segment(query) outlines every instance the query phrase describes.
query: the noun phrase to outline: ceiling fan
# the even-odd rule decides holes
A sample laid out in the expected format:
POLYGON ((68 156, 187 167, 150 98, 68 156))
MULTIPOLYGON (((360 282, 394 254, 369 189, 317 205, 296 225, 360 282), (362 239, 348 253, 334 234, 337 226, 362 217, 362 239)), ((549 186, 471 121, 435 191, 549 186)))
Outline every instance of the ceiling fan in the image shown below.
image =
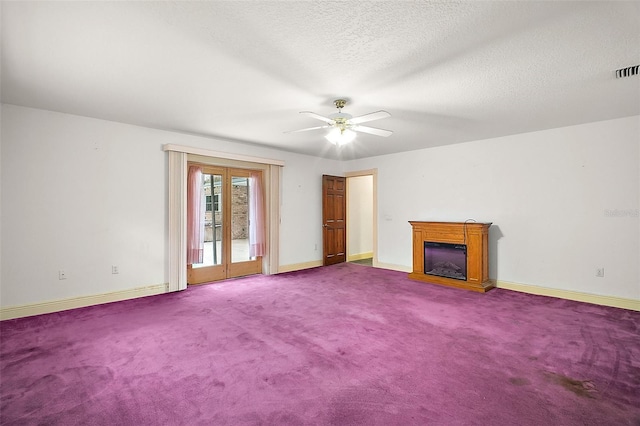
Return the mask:
POLYGON ((301 113, 324 122, 325 125, 285 132, 286 133, 292 133, 329 128, 331 129, 325 137, 333 144, 340 146, 350 142, 355 138, 355 132, 362 132, 378 136, 387 137, 394 132, 387 130, 360 125, 363 123, 380 119, 391 117, 391 114, 383 110, 370 113, 356 117, 341 111, 347 102, 345 99, 336 99, 334 103, 339 112, 332 114, 327 117, 308 111, 299 112, 301 113))

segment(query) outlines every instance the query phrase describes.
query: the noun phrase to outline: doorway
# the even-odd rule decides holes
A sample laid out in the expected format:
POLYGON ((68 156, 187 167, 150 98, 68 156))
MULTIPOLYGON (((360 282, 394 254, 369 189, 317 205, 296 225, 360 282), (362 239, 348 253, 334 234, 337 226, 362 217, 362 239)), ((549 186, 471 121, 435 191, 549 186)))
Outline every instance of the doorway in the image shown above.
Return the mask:
POLYGON ((346 173, 347 201, 347 261, 368 266, 377 266, 377 169, 346 173))
MULTIPOLYGON (((195 203, 188 203, 188 209, 199 208, 201 232, 200 252, 197 260, 187 266, 187 284, 197 284, 258 273, 262 272, 262 258, 250 252, 250 223, 251 209, 259 208, 264 209, 263 205, 255 206, 250 202, 252 185, 256 184, 252 177, 252 173, 262 175, 261 171, 189 163, 189 167, 195 165, 201 169, 200 186, 199 194, 193 196, 198 198, 195 203)), ((188 216, 195 214, 188 211, 188 216)))
POLYGON ((344 177, 323 175, 322 196, 323 238, 323 265, 326 266, 347 261, 372 266, 378 266, 377 255, 377 168, 358 172, 347 172, 344 177))

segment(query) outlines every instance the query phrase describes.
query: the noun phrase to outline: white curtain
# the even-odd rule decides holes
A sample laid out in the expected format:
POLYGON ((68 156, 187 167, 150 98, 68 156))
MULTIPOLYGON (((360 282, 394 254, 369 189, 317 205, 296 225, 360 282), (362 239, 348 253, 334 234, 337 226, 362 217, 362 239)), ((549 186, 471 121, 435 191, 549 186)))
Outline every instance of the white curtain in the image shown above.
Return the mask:
POLYGON ((262 171, 253 171, 250 173, 249 186, 249 231, 250 257, 264 256, 265 252, 265 214, 263 190, 262 175, 262 171))
POLYGON ((201 166, 190 166, 188 170, 187 181, 187 265, 203 263, 204 243, 204 206, 202 194, 203 183, 201 166))

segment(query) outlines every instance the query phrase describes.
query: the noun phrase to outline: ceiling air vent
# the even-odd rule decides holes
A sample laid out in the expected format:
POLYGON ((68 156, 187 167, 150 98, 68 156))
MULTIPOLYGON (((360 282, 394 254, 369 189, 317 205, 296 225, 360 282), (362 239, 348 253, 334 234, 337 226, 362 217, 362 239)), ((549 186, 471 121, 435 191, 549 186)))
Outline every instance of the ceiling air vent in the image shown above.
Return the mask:
POLYGON ((639 74, 639 71, 640 65, 634 65, 636 66, 632 66, 616 70, 616 78, 622 78, 634 76, 639 74))

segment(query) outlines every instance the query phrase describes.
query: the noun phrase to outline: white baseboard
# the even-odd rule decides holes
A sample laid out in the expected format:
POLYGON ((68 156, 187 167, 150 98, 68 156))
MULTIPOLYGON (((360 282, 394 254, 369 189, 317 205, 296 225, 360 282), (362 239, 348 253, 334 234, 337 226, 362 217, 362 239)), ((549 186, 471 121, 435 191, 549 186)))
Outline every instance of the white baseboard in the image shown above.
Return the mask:
POLYGON ((280 265, 278 268, 278 273, 282 273, 295 271, 312 268, 316 267, 323 266, 323 260, 316 260, 318 261, 313 261, 295 264, 285 265, 280 265))
MULTIPOLYGON (((323 266, 322 259, 317 261, 313 261, 295 264, 285 265, 281 265, 278 269, 278 273, 290 272, 300 270, 307 269, 315 267, 323 266)), ((378 262, 376 262, 374 258, 373 266, 379 268, 393 270, 401 272, 412 272, 412 267, 408 266, 391 264, 378 262)))
POLYGON ((35 304, 3 308, 0 308, 0 320, 4 320, 57 312, 72 309, 113 302, 166 293, 168 292, 168 283, 166 283, 114 292, 96 295, 84 296, 68 299, 44 302, 35 304))
POLYGON ((640 300, 628 299, 616 297, 597 295, 586 293, 535 286, 497 280, 496 287, 530 294, 534 294, 571 300, 619 308, 637 311, 640 311, 640 300))
POLYGON ((392 270, 401 272, 405 272, 409 273, 413 270, 411 266, 407 266, 378 262, 374 260, 373 265, 373 266, 378 268, 392 270))
MULTIPOLYGON (((540 295, 589 303, 606 306, 631 310, 636 311, 640 311, 640 300, 622 298, 611 296, 596 295, 588 293, 542 287, 538 286, 521 284, 506 281, 494 280, 497 288, 506 289, 531 294, 540 295)), ((402 265, 398 265, 374 262, 374 267, 393 270, 408 273, 412 272, 412 267, 402 265)))
POLYGON ((349 261, 349 262, 358 260, 365 259, 373 258, 373 252, 364 252, 366 253, 362 253, 350 255, 347 256, 347 261, 349 261))
MULTIPOLYGON (((115 292, 40 303, 14 307, 0 308, 0 320, 4 320, 57 312, 72 309, 154 295, 168 293, 168 283, 165 283, 115 292)), ((640 311, 640 300, 638 300, 607 296, 521 284, 498 280, 495 287, 526 293, 559 298, 636 311, 640 311)), ((279 266, 278 273, 290 272, 322 266, 322 260, 279 266)), ((383 263, 378 262, 375 267, 403 272, 411 272, 412 268, 408 266, 383 263)))

